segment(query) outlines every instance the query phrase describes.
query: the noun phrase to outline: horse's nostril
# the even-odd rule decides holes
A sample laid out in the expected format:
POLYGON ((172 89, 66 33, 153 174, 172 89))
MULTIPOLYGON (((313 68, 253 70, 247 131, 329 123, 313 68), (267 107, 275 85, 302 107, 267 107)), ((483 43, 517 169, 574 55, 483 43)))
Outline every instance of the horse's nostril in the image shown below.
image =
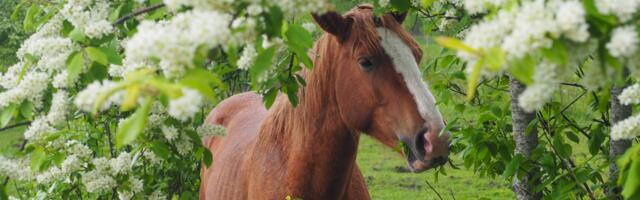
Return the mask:
POLYGON ((437 166, 445 164, 447 162, 447 158, 445 157, 436 157, 438 158, 434 158, 432 161, 435 167, 436 166, 437 166))

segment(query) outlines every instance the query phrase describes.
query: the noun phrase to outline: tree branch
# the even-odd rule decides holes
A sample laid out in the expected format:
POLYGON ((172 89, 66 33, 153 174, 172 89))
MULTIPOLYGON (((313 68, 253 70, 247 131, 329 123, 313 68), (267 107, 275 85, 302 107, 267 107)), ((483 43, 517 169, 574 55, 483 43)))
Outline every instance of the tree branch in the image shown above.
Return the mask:
POLYGON ((28 125, 32 122, 30 121, 25 121, 27 122, 23 122, 11 125, 1 128, 0 127, 0 132, 3 131, 18 127, 28 125))
POLYGON ((165 5, 164 3, 160 3, 155 5, 154 5, 144 8, 141 9, 128 14, 116 20, 113 24, 114 26, 117 25, 124 23, 125 21, 130 19, 136 16, 146 13, 151 12, 160 8, 164 7, 165 5))

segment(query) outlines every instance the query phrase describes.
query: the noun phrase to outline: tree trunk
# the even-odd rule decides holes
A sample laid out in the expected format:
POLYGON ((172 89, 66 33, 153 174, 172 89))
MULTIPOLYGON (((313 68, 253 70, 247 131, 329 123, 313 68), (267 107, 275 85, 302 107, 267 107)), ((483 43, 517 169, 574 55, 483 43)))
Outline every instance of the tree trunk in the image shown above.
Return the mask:
MULTIPOLYGON (((616 186, 618 176, 619 172, 616 162, 617 158, 624 153, 631 145, 631 140, 610 140, 609 159, 609 178, 610 176, 609 182, 611 186, 607 192, 609 197, 612 199, 622 199, 621 195, 620 197, 621 188, 616 186)), ((617 97, 618 97, 625 87, 624 86, 620 87, 614 86, 611 89, 611 101, 610 118, 612 125, 627 118, 631 116, 632 110, 631 106, 621 105, 617 97)))
MULTIPOLYGON (((512 114, 513 135, 516 145, 515 154, 520 154, 526 158, 524 159, 528 159, 538 143, 538 137, 537 130, 533 129, 528 133, 525 131, 530 122, 535 118, 535 113, 526 113, 518 104, 518 96, 524 91, 525 87, 523 84, 511 77, 510 82, 510 89, 512 100, 511 104, 512 114)), ((522 178, 515 177, 513 183, 513 190, 518 200, 532 200, 541 198, 541 194, 533 191, 534 186, 538 181, 533 179, 535 172, 535 170, 528 171, 522 178)))

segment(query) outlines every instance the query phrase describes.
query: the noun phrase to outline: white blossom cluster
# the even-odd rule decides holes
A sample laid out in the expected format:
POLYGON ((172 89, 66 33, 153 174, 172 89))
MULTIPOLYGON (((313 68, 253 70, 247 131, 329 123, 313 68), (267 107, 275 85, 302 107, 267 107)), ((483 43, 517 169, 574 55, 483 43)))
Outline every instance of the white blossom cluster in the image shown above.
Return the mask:
POLYGON ((640 115, 635 115, 630 117, 615 124, 611 129, 611 140, 633 139, 639 136, 640 136, 640 115))
POLYGON ((610 54, 615 57, 629 57, 635 54, 637 51, 639 43, 638 42, 638 34, 633 26, 625 26, 623 27, 619 27, 613 30, 612 36, 610 41, 605 45, 610 54))
MULTIPOLYGON (((589 41, 590 37, 585 8, 580 0, 526 0, 509 7, 498 10, 496 14, 483 20, 469 28, 468 32, 463 36, 464 43, 481 52, 485 52, 492 48, 499 48, 504 52, 506 59, 506 64, 497 69, 489 70, 484 68, 481 73, 486 76, 502 73, 510 64, 538 53, 540 49, 552 48, 553 42, 560 39, 572 42, 580 52, 569 52, 569 62, 564 66, 556 66, 548 60, 538 64, 535 70, 533 81, 519 98, 520 106, 527 111, 533 111, 541 108, 552 96, 562 78, 576 68, 575 62, 585 58, 595 50, 589 41)), ((622 28, 615 29, 610 42, 606 45, 611 55, 618 57, 624 57, 635 53, 638 44, 637 39, 637 33, 631 28, 622 28)), ((507 1, 497 0, 482 0, 480 1, 464 1, 464 8, 471 13, 485 13, 491 8, 499 8, 506 5, 507 1)), ((457 55, 472 66, 481 58, 470 52, 459 51, 457 55)), ((469 72, 473 69, 469 67, 469 72)))
POLYGON ((520 107, 527 112, 532 112, 538 110, 543 107, 546 102, 551 99, 554 93, 557 89, 559 84, 558 79, 556 75, 556 64, 551 63, 547 61, 542 61, 536 68, 533 79, 534 79, 534 83, 527 86, 526 90, 518 97, 518 102, 520 107))
POLYGON ((640 1, 636 0, 595 0, 596 6, 599 11, 604 14, 612 14, 616 16, 623 22, 630 20, 640 7, 640 1))
MULTIPOLYGON (((636 114, 635 116, 632 116, 615 124, 611 130, 611 136, 613 140, 629 139, 633 139, 640 136, 640 115, 636 114)), ((637 83, 624 89, 622 93, 617 97, 622 105, 640 104, 640 83, 637 83)))
POLYGON ((221 125, 215 124, 211 124, 205 123, 196 129, 197 132, 201 138, 211 136, 225 136, 226 134, 226 128, 221 125))
POLYGON ((60 11, 60 14, 72 24, 76 30, 83 33, 90 38, 99 38, 113 32, 114 28, 107 19, 109 14, 109 0, 69 0, 60 11))
POLYGON ((252 45, 246 45, 242 52, 241 57, 237 60, 237 65, 239 69, 247 70, 253 65, 258 54, 254 46, 252 45))
MULTIPOLYGON (((74 100, 74 103, 78 109, 88 112, 92 112, 94 107, 95 102, 98 97, 114 89, 118 85, 114 81, 104 80, 102 81, 96 81, 90 84, 83 90, 77 94, 74 100)), ((109 96, 107 100, 102 104, 99 111, 107 110, 111 105, 118 105, 122 103, 124 96, 124 91, 119 91, 110 96, 109 96)))

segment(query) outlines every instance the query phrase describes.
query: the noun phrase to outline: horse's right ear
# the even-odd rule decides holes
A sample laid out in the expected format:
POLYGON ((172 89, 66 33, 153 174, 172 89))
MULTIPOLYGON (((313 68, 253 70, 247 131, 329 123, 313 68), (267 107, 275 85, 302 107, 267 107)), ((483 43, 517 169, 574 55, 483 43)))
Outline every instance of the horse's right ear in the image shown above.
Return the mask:
POLYGON ((352 23, 352 20, 348 19, 337 13, 333 11, 328 12, 323 14, 312 13, 312 17, 316 22, 322 29, 338 38, 339 42, 343 42, 347 40, 349 36, 350 27, 352 23))

